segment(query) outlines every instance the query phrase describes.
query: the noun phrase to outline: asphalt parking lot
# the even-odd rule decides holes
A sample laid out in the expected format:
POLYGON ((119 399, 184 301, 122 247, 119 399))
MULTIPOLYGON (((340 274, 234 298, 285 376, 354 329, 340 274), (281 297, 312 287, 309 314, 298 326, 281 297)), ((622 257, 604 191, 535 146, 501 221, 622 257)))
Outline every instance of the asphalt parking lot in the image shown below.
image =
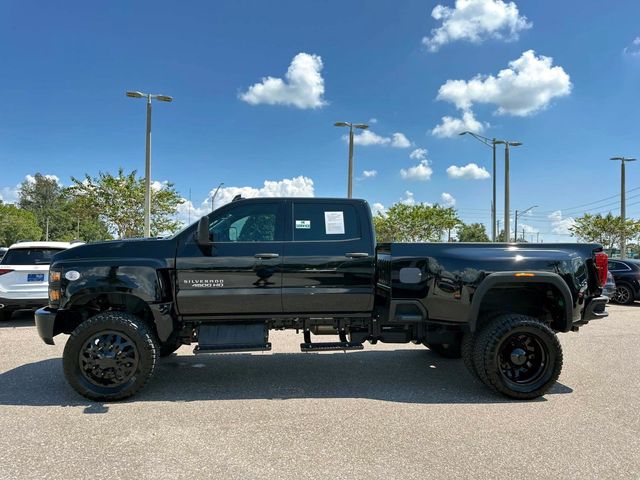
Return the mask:
POLYGON ((292 479, 525 478, 640 478, 640 303, 630 307, 610 306, 610 318, 587 326, 577 334, 560 335, 566 362, 559 382, 545 398, 530 402, 511 401, 494 395, 468 374, 460 361, 442 359, 419 345, 368 345, 361 352, 309 354, 299 353, 300 337, 291 332, 272 332, 273 353, 192 356, 190 347, 183 346, 177 354, 163 360, 153 381, 133 399, 118 403, 92 403, 77 395, 64 381, 60 359, 66 338, 60 335, 54 348, 39 341, 31 317, 25 316, 0 324, 0 479, 33 478, 210 478, 233 479, 274 478, 292 479))

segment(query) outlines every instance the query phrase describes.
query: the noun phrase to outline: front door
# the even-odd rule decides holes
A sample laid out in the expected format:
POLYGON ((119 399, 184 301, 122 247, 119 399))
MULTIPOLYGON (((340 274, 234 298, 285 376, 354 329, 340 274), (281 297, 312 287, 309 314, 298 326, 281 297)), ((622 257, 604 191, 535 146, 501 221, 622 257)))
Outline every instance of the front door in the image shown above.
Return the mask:
POLYGON ((211 249, 204 249, 197 245, 194 235, 190 234, 179 244, 176 260, 176 293, 178 310, 181 315, 242 315, 277 314, 282 312, 281 292, 282 282, 281 264, 283 252, 283 204, 275 202, 253 202, 247 205, 240 201, 221 208, 209 215, 209 230, 214 242, 211 249))

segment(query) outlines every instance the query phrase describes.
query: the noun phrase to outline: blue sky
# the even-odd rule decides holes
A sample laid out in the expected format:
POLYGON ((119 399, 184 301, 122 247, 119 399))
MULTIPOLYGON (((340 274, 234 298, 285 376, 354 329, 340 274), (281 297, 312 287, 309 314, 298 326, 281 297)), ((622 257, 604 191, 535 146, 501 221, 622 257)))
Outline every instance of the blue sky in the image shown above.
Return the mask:
MULTIPOLYGON (((538 232, 545 241, 566 240, 567 219, 586 211, 619 213, 619 164, 607 160, 614 155, 638 156, 640 63, 640 3, 629 1, 606 5, 597 0, 503 2, 499 0, 382 1, 74 2, 4 1, 0 7, 0 50, 2 54, 0 129, 0 192, 6 202, 15 198, 15 185, 34 172, 56 175, 65 185, 71 176, 144 167, 145 102, 124 97, 128 89, 173 95, 173 104, 154 103, 153 124, 153 179, 173 182, 182 195, 193 199, 192 219, 203 210, 201 203, 220 182, 226 183, 221 202, 240 190, 250 195, 270 193, 345 196, 348 147, 334 121, 370 122, 369 145, 356 144, 354 195, 386 207, 398 201, 442 202, 452 196, 463 220, 489 222, 491 179, 452 178, 455 171, 486 178, 481 168, 491 171, 490 149, 471 138, 441 138, 460 126, 449 122, 433 133, 444 117, 463 119, 487 136, 523 141, 524 145, 513 150, 511 166, 511 205, 514 210, 539 205, 525 221, 529 235, 538 232), (262 87, 253 87, 268 76, 281 79, 262 87), (364 179, 364 170, 377 173, 364 179)), ((640 179, 640 163, 627 165, 628 215, 640 217, 640 179)), ((503 213, 502 149, 498 150, 498 219, 503 213)))

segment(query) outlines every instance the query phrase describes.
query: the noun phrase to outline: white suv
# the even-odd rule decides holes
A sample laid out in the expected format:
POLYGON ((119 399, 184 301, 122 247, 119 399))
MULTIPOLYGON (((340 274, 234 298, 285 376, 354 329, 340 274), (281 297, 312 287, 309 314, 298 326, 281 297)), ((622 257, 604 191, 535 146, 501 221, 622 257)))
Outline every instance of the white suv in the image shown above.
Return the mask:
POLYGON ((48 301, 48 274, 49 266, 54 254, 78 244, 65 242, 22 242, 11 245, 0 262, 0 320, 8 320, 14 311, 22 309, 34 309, 46 305, 48 301))

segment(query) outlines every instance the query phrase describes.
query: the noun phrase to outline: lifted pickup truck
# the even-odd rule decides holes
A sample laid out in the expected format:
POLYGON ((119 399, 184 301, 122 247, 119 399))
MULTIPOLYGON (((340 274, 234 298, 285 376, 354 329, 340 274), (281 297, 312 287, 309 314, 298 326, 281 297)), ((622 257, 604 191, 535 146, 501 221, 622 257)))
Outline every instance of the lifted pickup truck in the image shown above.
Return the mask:
POLYGON ((607 257, 599 245, 569 244, 470 244, 458 243, 376 244, 370 208, 364 200, 301 198, 239 199, 220 208, 170 238, 115 241, 83 245, 56 255, 49 272, 49 306, 36 311, 38 335, 49 345, 60 332, 70 334, 64 350, 63 363, 66 379, 81 395, 94 400, 118 400, 135 394, 151 378, 159 357, 168 355, 184 344, 195 344, 194 354, 270 350, 269 329, 294 329, 303 333, 303 352, 363 349, 363 342, 421 343, 441 356, 463 359, 470 372, 489 387, 512 398, 529 399, 543 395, 556 381, 562 368, 562 351, 556 333, 574 331, 594 319, 605 317, 606 298, 600 295, 607 276, 607 257), (335 341, 316 341, 334 334, 335 341))

